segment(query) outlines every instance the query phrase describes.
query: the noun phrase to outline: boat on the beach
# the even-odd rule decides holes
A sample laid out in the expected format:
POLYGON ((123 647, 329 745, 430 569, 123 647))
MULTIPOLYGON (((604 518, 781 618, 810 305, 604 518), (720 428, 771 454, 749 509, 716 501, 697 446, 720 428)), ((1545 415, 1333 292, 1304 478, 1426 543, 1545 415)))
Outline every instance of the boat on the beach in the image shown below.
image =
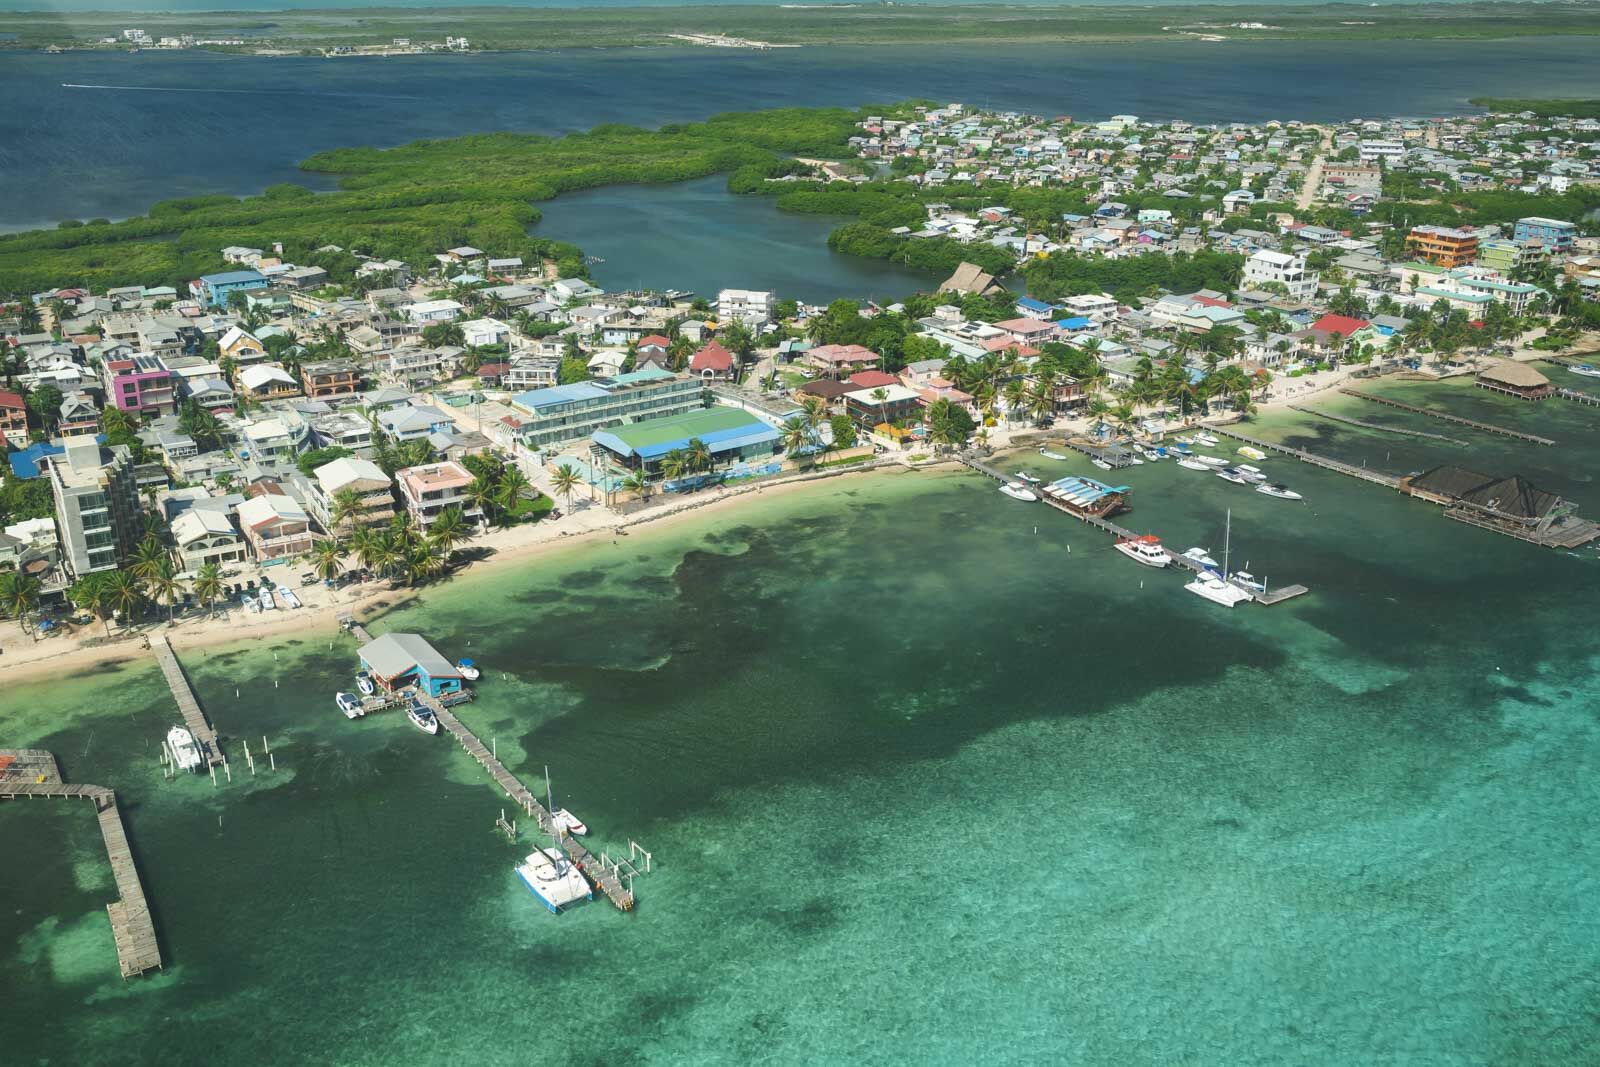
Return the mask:
POLYGON ((336 706, 349 720, 364 716, 364 710, 361 700, 356 694, 342 691, 336 694, 336 706))
POLYGON ((1035 502, 1040 498, 1021 482, 1013 481, 1000 486, 999 491, 1014 499, 1029 502, 1035 502))
POLYGON ((365 671, 360 671, 356 676, 355 681, 358 689, 363 695, 370 696, 375 695, 376 691, 376 686, 369 673, 365 671))
POLYGON ((478 680, 481 674, 480 670, 476 666, 474 660, 467 658, 462 658, 457 663, 457 669, 464 679, 471 681, 478 680))
POLYGON ((273 598, 271 589, 267 587, 262 587, 257 598, 262 610, 273 610, 277 606, 273 598))
POLYGON ((167 745, 176 764, 182 770, 197 771, 204 761, 200 746, 190 731, 183 726, 175 725, 169 730, 166 740, 167 745))
POLYGON ((299 609, 302 605, 298 597, 289 587, 280 584, 276 590, 277 596, 282 599, 286 607, 290 609, 299 609))
POLYGON ((247 592, 240 594, 241 605, 250 612, 257 613, 261 610, 259 602, 252 594, 247 592))
POLYGON ((1177 461, 1179 466, 1192 470, 1201 471, 1208 471, 1212 469, 1208 464, 1202 462, 1200 458, 1190 455, 1185 455, 1177 461))
POLYGON ((1262 450, 1249 445, 1245 445, 1237 448, 1237 454, 1241 455, 1254 460, 1263 460, 1267 458, 1267 454, 1262 450))
POLYGON ((1249 478, 1236 468, 1230 467, 1226 467, 1215 472, 1218 477, 1233 483, 1242 485, 1249 484, 1249 478))
POLYGON ((1214 568, 1218 566, 1217 561, 1210 556, 1207 549, 1199 547, 1191 547, 1183 552, 1182 556, 1205 567, 1214 568))
POLYGON ((560 831, 576 836, 585 836, 588 832, 587 826, 567 809, 561 808, 553 811, 552 816, 555 827, 560 831))
POLYGON ((439 723, 433 711, 414 697, 409 702, 407 713, 411 722, 421 730, 427 733, 435 735, 439 732, 439 723))
POLYGON ((535 896, 553 913, 559 914, 561 908, 577 901, 592 899, 592 888, 587 879, 566 854, 556 847, 546 847, 532 852, 513 870, 535 896))
POLYGON ((1039 454, 1045 458, 1055 460, 1066 460, 1068 456, 1040 447, 1039 454))
POLYGON ((1135 561, 1144 565, 1163 569, 1170 564, 1170 557, 1166 550, 1161 547, 1159 538, 1154 535, 1142 535, 1117 541, 1114 548, 1135 561))
POLYGON ((1302 495, 1279 483, 1265 483, 1256 486, 1256 492, 1276 498, 1290 500, 1303 500, 1302 495))

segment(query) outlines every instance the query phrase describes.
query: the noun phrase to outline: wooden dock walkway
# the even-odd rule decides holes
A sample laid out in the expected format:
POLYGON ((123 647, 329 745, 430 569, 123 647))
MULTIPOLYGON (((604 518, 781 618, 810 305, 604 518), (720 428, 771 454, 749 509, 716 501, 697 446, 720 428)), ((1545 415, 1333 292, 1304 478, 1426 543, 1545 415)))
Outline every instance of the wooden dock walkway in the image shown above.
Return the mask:
MULTIPOLYGON (((524 784, 442 703, 431 696, 418 693, 418 699, 431 709, 442 726, 456 738, 466 752, 488 771, 497 786, 530 817, 535 819, 543 833, 551 833, 554 829, 554 821, 550 812, 524 784)), ((591 853, 575 838, 563 834, 562 846, 572 860, 600 889, 615 906, 624 911, 631 911, 634 905, 634 894, 622 882, 619 871, 615 866, 609 866, 591 853)))
POLYGON ((1376 431, 1390 433, 1402 436, 1427 439, 1464 446, 1469 442, 1434 433, 1386 426, 1298 405, 1287 405, 1292 410, 1340 423, 1376 431))
POLYGON ((39 750, 10 750, 0 753, 0 799, 36 798, 81 798, 93 801, 120 899, 106 905, 121 973, 124 979, 163 967, 152 918, 113 791, 98 785, 62 782, 53 754, 39 750))
POLYGON ((350 614, 340 614, 339 619, 342 626, 348 631, 354 635, 360 645, 364 645, 371 642, 372 637, 365 628, 350 614))
POLYGON ((155 634, 150 637, 150 644, 188 730, 194 737, 209 766, 214 767, 225 763, 226 759, 215 731, 201 710, 197 698, 182 671, 181 667, 165 634, 155 634))
POLYGON ((1338 391, 1344 395, 1388 406, 1411 413, 1423 415, 1470 428, 1530 443, 1552 446, 1557 443, 1552 439, 1451 414, 1408 404, 1385 397, 1342 386, 1338 391))
POLYGON ((1577 390, 1562 388, 1556 391, 1554 395, 1562 399, 1593 406, 1600 406, 1600 396, 1577 390))
MULTIPOLYGON (((1135 531, 1104 517, 1074 509, 1047 494, 1039 494, 1041 501, 1059 512, 1109 534, 1120 540, 1133 538, 1139 536, 1135 531)), ((1255 602, 1268 606, 1310 592, 1305 585, 1290 585, 1264 593, 1248 590, 1255 602)), ((1002 472, 964 453, 958 453, 954 458, 963 465, 1002 482, 1011 480, 1002 472)), ((1171 565, 1197 575, 1204 573, 1208 567, 1179 553, 1168 550, 1171 565)))
POLYGON ((1248 436, 1221 426, 1211 426, 1209 431, 1261 449, 1292 457, 1308 464, 1397 490, 1400 488, 1400 478, 1298 449, 1248 436))

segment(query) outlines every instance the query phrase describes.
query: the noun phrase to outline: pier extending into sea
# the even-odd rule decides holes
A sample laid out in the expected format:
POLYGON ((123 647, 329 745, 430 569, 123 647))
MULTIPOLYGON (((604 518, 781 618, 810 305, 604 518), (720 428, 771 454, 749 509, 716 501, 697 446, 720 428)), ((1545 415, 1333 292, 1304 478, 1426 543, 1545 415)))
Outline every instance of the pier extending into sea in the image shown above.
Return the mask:
POLYGON ((1436 433, 1387 426, 1298 405, 1287 405, 1291 410, 1351 426, 1408 437, 1433 440, 1466 447, 1468 442, 1436 433))
POLYGON ((1557 443, 1552 439, 1451 414, 1408 404, 1385 397, 1342 386, 1338 391, 1344 395, 1388 406, 1411 413, 1423 415, 1477 430, 1535 444, 1552 446, 1557 443))
POLYGON ((193 735, 209 767, 223 766, 226 761, 217 735, 211 723, 207 720, 166 636, 158 633, 151 636, 149 642, 189 732, 193 735))
POLYGON ((1398 477, 1284 445, 1255 438, 1221 426, 1207 426, 1208 431, 1260 449, 1292 457, 1302 462, 1396 490, 1400 489, 1400 478, 1398 477))
MULTIPOLYGON (((1072 508, 1046 494, 1040 494, 1040 500, 1060 512, 1095 528, 1111 534, 1119 540, 1133 539, 1140 536, 1137 532, 1112 521, 1108 518, 1072 508)), ((1268 591, 1246 590, 1255 602, 1269 606, 1309 592, 1307 586, 1295 584, 1268 591)), ((1003 484, 1016 479, 966 453, 958 453, 955 457, 958 462, 1003 484)), ((1195 560, 1168 550, 1171 565, 1198 575, 1210 569, 1195 560)))
POLYGON ((163 966, 152 918, 113 791, 98 785, 63 783, 54 755, 44 750, 0 750, 0 799, 37 798, 81 798, 93 801, 120 899, 106 905, 122 977, 126 979, 163 966))

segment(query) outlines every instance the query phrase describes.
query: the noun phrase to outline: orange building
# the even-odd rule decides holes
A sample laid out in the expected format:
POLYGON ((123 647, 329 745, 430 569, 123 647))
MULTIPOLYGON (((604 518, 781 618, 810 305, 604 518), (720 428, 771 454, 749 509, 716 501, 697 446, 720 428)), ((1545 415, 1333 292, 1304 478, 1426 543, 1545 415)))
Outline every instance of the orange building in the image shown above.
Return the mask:
POLYGON ((1417 226, 1412 229, 1406 240, 1407 251, 1422 260, 1447 269, 1468 265, 1475 261, 1478 249, 1478 239, 1476 234, 1447 227, 1433 226, 1417 226))

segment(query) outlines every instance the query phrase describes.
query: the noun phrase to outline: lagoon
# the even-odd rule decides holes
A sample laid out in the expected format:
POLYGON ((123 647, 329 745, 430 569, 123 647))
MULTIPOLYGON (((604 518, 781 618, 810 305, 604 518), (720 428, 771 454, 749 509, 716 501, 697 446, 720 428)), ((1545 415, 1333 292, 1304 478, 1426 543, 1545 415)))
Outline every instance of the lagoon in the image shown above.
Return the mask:
MULTIPOLYGON (((1230 507, 1235 557, 1273 581, 1304 581, 1313 593, 1280 606, 1221 611, 1116 555, 1102 536, 1045 509, 1009 502, 976 475, 920 472, 829 482, 621 540, 584 542, 518 568, 475 571, 376 621, 375 630, 416 630, 487 667, 482 699, 462 713, 522 773, 550 765, 557 795, 611 848, 639 839, 657 858, 631 918, 594 904, 552 919, 510 873, 521 852, 491 828, 503 800, 460 750, 393 717, 346 722, 330 703, 354 666, 350 639, 315 633, 272 650, 248 644, 182 656, 225 734, 271 737, 281 770, 213 790, 204 778, 162 782, 150 746, 172 711, 148 660, 52 685, 7 690, 8 743, 54 748, 70 777, 115 785, 123 799, 169 961, 165 974, 123 985, 102 910, 110 885, 91 816, 61 803, 0 805, 0 1043, 20 1062, 205 1062, 243 1041, 253 1062, 405 1063, 521 1063, 566 1020, 596 1061, 1278 1063, 1592 1062, 1592 976, 1600 965, 1599 864, 1585 844, 1600 813, 1600 662, 1586 640, 1600 558, 1539 549, 1443 520, 1437 508, 1276 457, 1265 468, 1307 495, 1305 504, 1276 501, 1168 463, 1119 472, 1134 488, 1128 525, 1217 550, 1230 507)), ((1474 437, 1473 466, 1532 478, 1600 513, 1600 425, 1592 408, 1496 398, 1468 386, 1389 383, 1375 388, 1558 438, 1555 450, 1474 437)), ((1260 418, 1254 432, 1396 471, 1464 458, 1459 449, 1283 414, 1260 418)), ((1420 418, 1339 397, 1314 406, 1408 427, 1420 418)), ((1041 473, 1094 472, 1028 454, 1008 462, 1041 473)))

